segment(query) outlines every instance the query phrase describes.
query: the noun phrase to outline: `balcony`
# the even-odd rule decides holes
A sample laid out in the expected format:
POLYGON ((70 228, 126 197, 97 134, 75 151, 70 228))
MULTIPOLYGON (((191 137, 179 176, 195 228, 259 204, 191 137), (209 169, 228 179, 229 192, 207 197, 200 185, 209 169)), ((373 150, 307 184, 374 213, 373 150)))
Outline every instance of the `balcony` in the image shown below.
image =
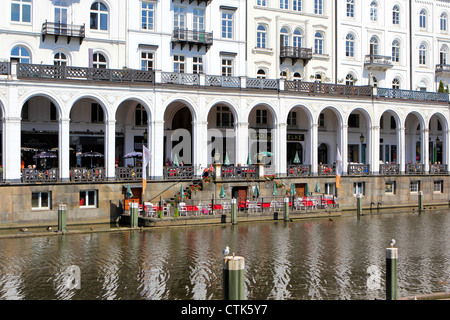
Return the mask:
POLYGON ((316 94, 342 95, 353 96, 362 96, 371 97, 373 93, 372 86, 362 86, 342 85, 325 83, 313 82, 306 82, 295 80, 292 81, 286 80, 284 89, 287 91, 293 91, 301 93, 316 94))
POLYGON ((193 47, 196 46, 198 51, 204 46, 207 52, 213 43, 213 33, 211 32, 200 31, 196 31, 185 29, 177 29, 173 30, 172 39, 172 50, 177 44, 181 44, 181 49, 183 49, 185 45, 189 45, 189 50, 192 50, 193 47))
MULTIPOLYGON (((180 0, 181 3, 184 3, 185 1, 189 3, 190 4, 194 3, 194 2, 198 5, 202 4, 200 3, 205 3, 205 5, 207 5, 213 0, 180 0)), ((177 0, 172 0, 172 2, 174 2, 177 0)))
POLYGON ((312 58, 312 49, 310 48, 305 48, 289 46, 283 46, 280 50, 280 63, 283 63, 287 58, 291 59, 293 66, 299 59, 303 60, 303 64, 306 65, 312 58))
POLYGON ((370 70, 374 70, 385 71, 393 67, 392 59, 390 56, 372 55, 366 55, 365 58, 364 65, 365 69, 370 70))
POLYGON ((444 64, 437 64, 435 68, 435 75, 438 76, 450 76, 450 65, 444 64))
POLYGON ((53 35, 55 38, 55 44, 60 36, 67 37, 67 43, 69 44, 72 37, 79 38, 80 46, 85 36, 85 25, 80 26, 71 24, 55 23, 45 21, 42 26, 42 39, 44 42, 47 35, 53 35))

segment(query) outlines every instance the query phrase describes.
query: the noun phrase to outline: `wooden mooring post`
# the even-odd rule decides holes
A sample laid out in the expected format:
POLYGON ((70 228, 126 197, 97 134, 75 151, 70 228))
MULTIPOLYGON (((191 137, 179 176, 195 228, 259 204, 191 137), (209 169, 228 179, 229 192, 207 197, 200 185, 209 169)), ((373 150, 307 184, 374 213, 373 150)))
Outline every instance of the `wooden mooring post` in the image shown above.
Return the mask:
POLYGON ((138 227, 138 221, 139 209, 139 205, 140 204, 132 202, 134 203, 130 203, 130 226, 131 228, 135 228, 138 227))
POLYGON ((418 194, 418 207, 419 213, 423 211, 423 191, 419 191, 418 194))
POLYGON ((288 221, 289 219, 289 198, 285 197, 284 200, 284 221, 288 221))
POLYGON ((360 194, 357 194, 356 199, 357 197, 357 214, 358 216, 362 215, 362 194, 358 193, 360 194))
POLYGON ((245 259, 240 256, 234 256, 234 254, 231 256, 225 256, 223 260, 223 300, 244 300, 245 298, 244 286, 245 282, 245 259))
POLYGON ((231 199, 231 222, 232 224, 236 224, 237 222, 237 202, 235 198, 231 199))
POLYGON ((398 264, 398 249, 394 248, 395 240, 392 240, 390 246, 391 247, 386 248, 386 300, 397 300, 398 290, 398 274, 397 270, 398 264))

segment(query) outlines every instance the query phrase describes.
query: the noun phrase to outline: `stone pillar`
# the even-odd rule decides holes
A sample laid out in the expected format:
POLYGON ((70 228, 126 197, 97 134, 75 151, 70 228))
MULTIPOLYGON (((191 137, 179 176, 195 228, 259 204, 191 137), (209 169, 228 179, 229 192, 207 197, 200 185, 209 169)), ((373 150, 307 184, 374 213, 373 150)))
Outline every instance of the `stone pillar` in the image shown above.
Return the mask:
POLYGON ((4 145, 3 150, 4 154, 3 157, 3 161, 4 181, 13 183, 21 181, 21 126, 21 121, 20 117, 4 117, 4 126, 3 139, 4 145))
POLYGON ((309 141, 310 157, 311 173, 315 175, 317 175, 318 171, 318 125, 317 123, 313 123, 310 127, 310 137, 309 141))
POLYGON ((370 157, 369 161, 371 173, 374 174, 378 174, 380 165, 379 164, 379 156, 380 134, 380 127, 378 126, 373 126, 372 125, 370 134, 369 147, 366 149, 370 149, 370 157))
POLYGON ((70 119, 59 119, 58 152, 59 174, 60 181, 70 181, 70 153, 69 149, 70 145, 70 119))
POLYGON ((429 167, 430 169, 429 162, 429 130, 427 129, 422 129, 421 132, 421 147, 422 151, 421 158, 421 162, 424 166, 424 170, 425 172, 429 172, 429 167))
POLYGON ((236 132, 235 140, 236 152, 235 150, 236 158, 236 165, 238 164, 245 165, 247 161, 247 159, 249 152, 249 143, 248 122, 240 122, 236 124, 236 128, 235 132, 236 132))
POLYGON ((202 167, 207 167, 208 161, 208 154, 206 151, 208 148, 208 138, 207 121, 192 121, 193 131, 193 135, 192 139, 193 143, 193 148, 192 152, 193 158, 193 164, 196 176, 202 176, 202 167))
POLYGON ((277 126, 277 148, 276 148, 274 153, 274 157, 277 157, 278 161, 277 162, 277 166, 275 169, 275 174, 280 174, 285 175, 287 171, 287 160, 286 156, 287 150, 287 127, 286 123, 278 123, 277 126))
POLYGON ((338 132, 337 145, 340 151, 342 160, 342 168, 343 174, 347 174, 348 168, 348 125, 339 125, 338 128, 338 132))
POLYGON ((109 119, 105 121, 105 139, 104 137, 105 145, 105 150, 104 159, 106 176, 106 180, 112 181, 115 180, 115 140, 116 136, 115 131, 115 119, 109 119))
POLYGON ((404 173, 405 172, 406 164, 406 140, 405 129, 402 125, 397 133, 397 148, 398 156, 397 163, 399 164, 400 168, 400 173, 404 173))
POLYGON ((160 120, 156 120, 151 123, 152 140, 151 141, 150 149, 152 157, 150 163, 150 171, 149 176, 153 179, 163 179, 163 168, 165 160, 163 152, 164 148, 164 121, 160 120))

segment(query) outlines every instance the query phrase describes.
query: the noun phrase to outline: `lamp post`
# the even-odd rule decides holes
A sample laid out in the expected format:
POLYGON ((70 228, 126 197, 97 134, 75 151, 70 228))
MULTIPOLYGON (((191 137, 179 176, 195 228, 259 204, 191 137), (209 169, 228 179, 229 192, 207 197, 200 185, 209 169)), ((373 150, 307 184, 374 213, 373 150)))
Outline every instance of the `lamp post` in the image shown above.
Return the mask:
POLYGON ((361 147, 361 163, 365 163, 365 159, 364 160, 363 157, 364 155, 364 159, 365 157, 365 151, 363 151, 363 147, 364 137, 362 132, 360 137, 361 147))

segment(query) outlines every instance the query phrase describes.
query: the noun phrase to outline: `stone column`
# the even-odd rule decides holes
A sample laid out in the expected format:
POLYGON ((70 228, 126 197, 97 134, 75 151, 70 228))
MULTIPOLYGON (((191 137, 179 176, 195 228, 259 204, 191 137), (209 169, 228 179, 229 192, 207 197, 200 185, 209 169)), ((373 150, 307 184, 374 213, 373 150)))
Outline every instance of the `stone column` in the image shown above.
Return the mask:
POLYGON ((193 164, 196 176, 202 176, 202 168, 206 167, 208 163, 208 154, 206 151, 208 147, 208 138, 207 121, 202 121, 198 120, 192 122, 193 130, 193 135, 192 139, 193 143, 193 148, 192 152, 193 156, 193 164))
POLYGON ((347 174, 348 168, 348 125, 339 125, 338 128, 337 146, 339 149, 341 154, 342 162, 343 165, 342 170, 343 174, 347 174))
POLYGON ((105 136, 104 134, 105 148, 104 160, 105 166, 106 180, 111 181, 115 180, 115 140, 116 136, 115 131, 115 119, 109 119, 105 121, 105 136))
POLYGON ((247 161, 247 157, 249 153, 249 139, 248 126, 248 122, 240 122, 236 124, 236 128, 235 133, 236 131, 235 141, 236 151, 235 149, 236 159, 236 165, 239 164, 244 165, 247 161))
POLYGON ((310 140, 309 138, 310 160, 309 160, 311 167, 311 173, 315 175, 319 174, 318 173, 318 125, 317 123, 313 123, 310 127, 310 140))
POLYGON ((374 174, 378 174, 380 165, 379 164, 379 159, 380 131, 380 127, 378 126, 372 126, 371 128, 369 144, 370 144, 368 149, 370 149, 370 157, 369 161, 371 173, 374 174))
POLYGON ((285 175, 287 172, 287 160, 286 156, 287 150, 287 127, 286 123, 280 123, 278 124, 277 125, 277 143, 278 145, 276 149, 274 149, 274 157, 277 157, 278 161, 277 162, 277 166, 275 169, 275 174, 280 174, 285 175))
POLYGON ((60 119, 59 122, 58 148, 59 177, 61 181, 70 181, 70 149, 69 151, 70 143, 70 119, 68 118, 66 119, 60 119))
POLYGON ((404 173, 405 172, 406 164, 406 140, 405 129, 402 125, 397 133, 397 144, 398 154, 397 163, 399 164, 400 168, 400 173, 404 173))
POLYGON ((3 150, 4 151, 3 158, 3 176, 5 181, 11 183, 16 183, 21 181, 21 117, 4 117, 4 124, 3 141, 4 145, 3 150))
POLYGON ((150 150, 152 157, 150 161, 150 171, 149 176, 153 179, 163 179, 163 168, 165 160, 163 151, 164 149, 164 120, 157 120, 152 122, 150 127, 151 133, 151 139, 150 150))
POLYGON ((424 170, 425 172, 429 172, 429 167, 430 169, 429 162, 429 129, 422 129, 421 132, 421 147, 422 151, 421 158, 421 162, 424 166, 424 170))

